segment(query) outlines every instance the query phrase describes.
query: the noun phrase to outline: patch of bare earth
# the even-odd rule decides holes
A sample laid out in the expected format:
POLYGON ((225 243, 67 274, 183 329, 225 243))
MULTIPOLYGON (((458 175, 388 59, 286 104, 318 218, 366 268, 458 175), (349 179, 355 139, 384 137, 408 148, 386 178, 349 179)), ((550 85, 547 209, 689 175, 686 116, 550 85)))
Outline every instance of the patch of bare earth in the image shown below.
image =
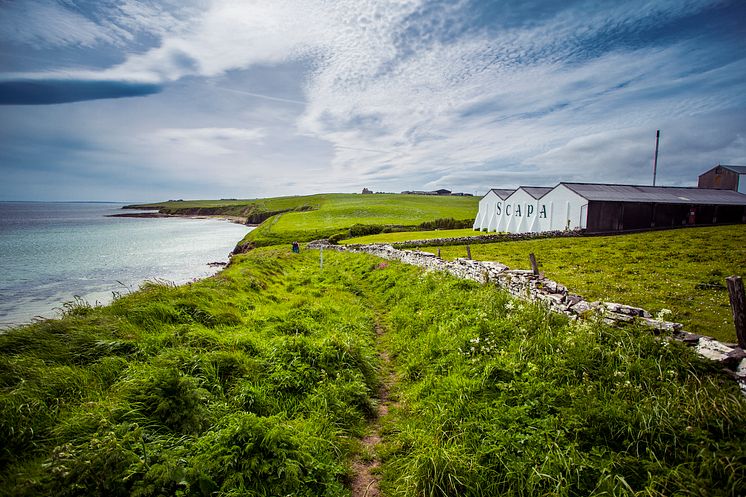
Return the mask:
MULTIPOLYGON (((378 393, 376 416, 370 423, 369 434, 361 439, 362 446, 361 455, 352 462, 352 470, 353 474, 351 483, 352 497, 378 497, 382 495, 379 488, 380 476, 376 470, 381 466, 376 449, 381 442, 381 420, 388 414, 391 403, 389 396, 389 388, 393 381, 393 373, 388 373, 385 378, 378 393)), ((387 353, 381 351, 379 354, 384 371, 390 371, 390 359, 387 353)), ((376 335, 380 337, 384 330, 376 324, 376 335)))

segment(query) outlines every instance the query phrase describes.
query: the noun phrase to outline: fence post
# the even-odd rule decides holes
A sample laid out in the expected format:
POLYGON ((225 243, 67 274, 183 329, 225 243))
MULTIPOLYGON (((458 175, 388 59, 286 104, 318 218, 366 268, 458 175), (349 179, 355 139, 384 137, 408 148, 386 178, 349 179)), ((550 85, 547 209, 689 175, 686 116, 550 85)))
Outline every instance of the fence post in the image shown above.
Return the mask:
POLYGON ((529 253, 529 257, 533 273, 535 276, 539 276, 539 271, 537 262, 534 253, 529 253))
POLYGON ((472 258, 470 249, 470 245, 468 243, 466 246, 467 257, 470 261, 472 258))
POLYGON ((440 258, 441 258, 441 249, 442 248, 438 247, 437 252, 437 257, 440 258))
POLYGON ((746 349, 746 297, 743 282, 741 276, 731 276, 726 279, 732 311, 738 344, 741 349, 746 349))
POLYGON ((323 247, 320 247, 320 270, 323 270, 323 247))

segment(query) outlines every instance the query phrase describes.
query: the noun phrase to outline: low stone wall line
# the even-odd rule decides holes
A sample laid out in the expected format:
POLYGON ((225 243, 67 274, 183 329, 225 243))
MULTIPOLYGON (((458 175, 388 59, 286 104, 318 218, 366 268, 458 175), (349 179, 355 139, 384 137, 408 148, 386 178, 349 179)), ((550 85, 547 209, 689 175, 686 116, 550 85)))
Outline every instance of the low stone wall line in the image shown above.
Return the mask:
POLYGON ((672 338, 682 341, 695 349, 699 355, 722 364, 739 384, 742 392, 746 396, 746 352, 734 344, 721 343, 712 338, 684 331, 681 323, 671 322, 655 318, 645 309, 617 303, 597 301, 590 302, 571 292, 564 286, 541 275, 536 275, 530 270, 512 270, 500 263, 459 258, 453 261, 443 260, 431 253, 413 250, 400 250, 388 244, 346 245, 333 245, 324 240, 309 242, 307 248, 366 253, 385 259, 393 260, 435 271, 443 271, 462 279, 467 279, 486 284, 494 284, 520 299, 544 304, 550 311, 566 315, 571 319, 585 319, 598 316, 609 325, 615 326, 636 323, 649 327, 653 333, 669 332, 672 338))

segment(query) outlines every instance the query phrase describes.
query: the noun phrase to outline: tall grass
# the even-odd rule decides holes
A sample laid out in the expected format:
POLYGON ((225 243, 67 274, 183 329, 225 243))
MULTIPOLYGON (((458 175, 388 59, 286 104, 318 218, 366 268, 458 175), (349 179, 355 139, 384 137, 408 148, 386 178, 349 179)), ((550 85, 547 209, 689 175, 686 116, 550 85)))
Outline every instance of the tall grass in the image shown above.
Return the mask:
POLYGON ((218 276, 180 288, 152 283, 106 307, 73 306, 63 319, 40 322, 0 335, 0 495, 136 495, 258 495, 347 496, 348 462, 375 411, 376 395, 381 383, 378 344, 391 356, 397 380, 391 396, 398 402, 384 422, 383 466, 384 486, 388 496, 671 495, 743 495, 746 488, 746 403, 731 380, 680 344, 651 337, 646 330, 609 328, 599 323, 575 324, 540 308, 516 301, 496 289, 357 254, 327 253, 321 271, 316 251, 292 255, 288 249, 261 249, 238 257, 218 276), (376 344, 374 322, 385 325, 384 343, 376 344))
POLYGON ((381 290, 389 310, 387 340, 398 370, 400 407, 388 424, 384 471, 386 494, 391 496, 678 495, 742 495, 746 490, 746 403, 736 384, 680 343, 654 338, 645 329, 612 329, 600 323, 572 323, 537 306, 515 301, 495 289, 432 274, 411 277, 392 286, 388 277, 372 273, 370 282, 381 290))
POLYGON ((347 456, 373 411, 371 393, 378 387, 378 362, 373 343, 373 314, 358 292, 351 291, 350 278, 319 272, 312 254, 291 257, 286 252, 264 251, 241 257, 217 277, 181 287, 152 283, 106 307, 71 306, 63 319, 38 322, 0 335, 0 494, 5 495, 306 495, 346 495, 347 456))
MULTIPOLYGON (((667 319, 682 322, 688 331, 711 336, 726 342, 735 342, 735 335, 725 278, 732 275, 746 275, 746 225, 702 227, 600 237, 581 237, 529 240, 471 245, 471 254, 474 259, 499 261, 515 269, 531 269, 528 254, 535 253, 543 273, 589 299, 620 302, 645 308, 656 314, 664 308, 674 312, 667 319)), ((444 258, 466 257, 465 246, 442 247, 441 253, 444 258)), ((428 247, 424 249, 435 253, 436 248, 428 247)))

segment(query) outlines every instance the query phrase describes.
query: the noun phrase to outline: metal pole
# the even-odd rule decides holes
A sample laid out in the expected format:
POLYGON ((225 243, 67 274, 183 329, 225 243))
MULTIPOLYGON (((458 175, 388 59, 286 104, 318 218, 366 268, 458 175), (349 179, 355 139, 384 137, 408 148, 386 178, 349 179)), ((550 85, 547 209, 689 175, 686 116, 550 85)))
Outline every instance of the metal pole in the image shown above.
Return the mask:
POLYGON ((656 142, 654 158, 653 177, 652 187, 656 185, 657 166, 658 156, 659 146, 660 130, 657 130, 656 135, 656 142))

